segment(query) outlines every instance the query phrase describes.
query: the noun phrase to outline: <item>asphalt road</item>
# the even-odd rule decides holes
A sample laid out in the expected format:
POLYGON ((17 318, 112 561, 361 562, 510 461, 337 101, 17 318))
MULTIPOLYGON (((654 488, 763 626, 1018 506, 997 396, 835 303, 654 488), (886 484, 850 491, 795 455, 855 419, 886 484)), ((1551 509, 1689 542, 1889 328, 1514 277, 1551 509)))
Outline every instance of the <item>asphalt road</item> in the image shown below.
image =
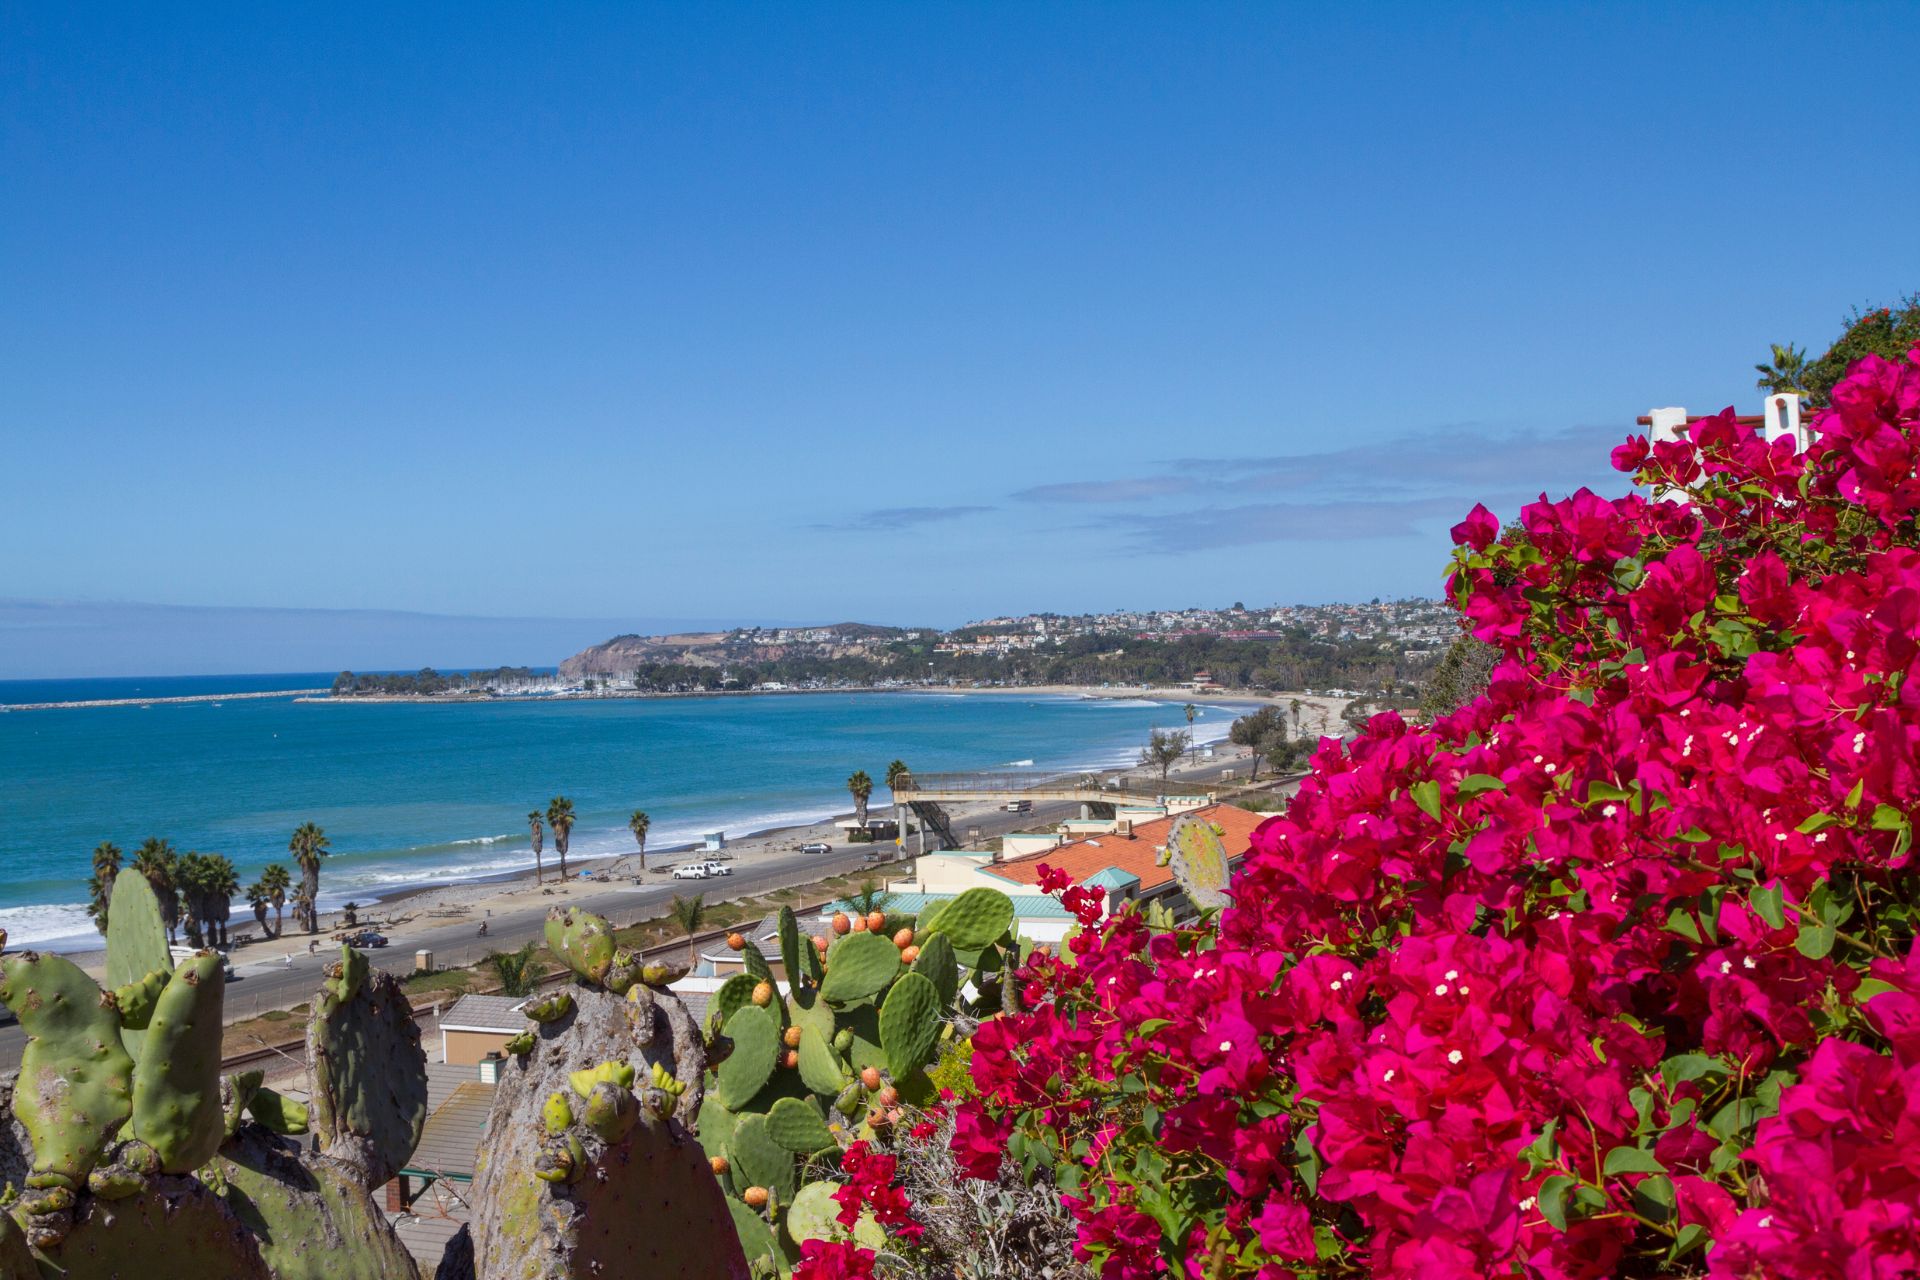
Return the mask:
MULTIPOLYGON (((651 880, 645 885, 609 884, 604 891, 573 899, 574 905, 603 914, 621 927, 641 917, 659 915, 674 894, 706 893, 715 899, 751 896, 864 869, 896 880, 911 871, 906 862, 869 866, 863 856, 872 846, 845 846, 830 854, 816 856, 781 850, 759 851, 733 861, 734 874, 723 879, 696 881, 651 880)), ((415 950, 431 949, 437 968, 459 967, 477 961, 493 950, 510 950, 542 935, 550 903, 533 894, 524 908, 498 912, 488 921, 489 935, 481 939, 473 922, 441 925, 415 924, 390 934, 390 946, 367 953, 376 967, 401 975, 413 972, 415 950)), ((322 968, 337 955, 336 946, 322 935, 317 955, 296 954, 291 968, 278 959, 247 960, 242 951, 227 989, 226 1009, 229 1022, 309 1000, 322 980, 322 968)), ((983 838, 1044 826, 1078 814, 1077 804, 1044 802, 1023 815, 1000 812, 954 820, 956 834, 964 838, 969 828, 978 827, 983 838)), ((17 1022, 0 1027, 0 1073, 17 1069, 26 1038, 17 1022)), ((1227 769, 1244 770, 1245 762, 1228 759, 1183 772, 1183 780, 1207 780, 1227 769)), ((670 858, 675 863, 700 856, 687 852, 670 858)))

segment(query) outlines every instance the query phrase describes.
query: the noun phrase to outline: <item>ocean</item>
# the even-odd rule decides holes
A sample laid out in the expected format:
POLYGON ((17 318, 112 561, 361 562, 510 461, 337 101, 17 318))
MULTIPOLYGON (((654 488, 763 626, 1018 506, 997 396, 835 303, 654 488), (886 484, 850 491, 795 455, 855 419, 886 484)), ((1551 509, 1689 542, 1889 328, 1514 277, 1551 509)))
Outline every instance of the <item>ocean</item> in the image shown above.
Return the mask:
MULTIPOLYGON (((852 807, 843 782, 855 768, 876 778, 875 808, 885 803, 884 770, 894 757, 920 769, 1116 767, 1131 764, 1152 727, 1185 728, 1180 705, 1142 700, 927 692, 575 701, 331 705, 284 698, 5 712, 0 717, 0 916, 11 946, 73 949, 99 945, 83 910, 91 850, 106 839, 128 855, 148 836, 232 859, 245 885, 270 861, 287 862, 287 837, 303 821, 319 822, 332 842, 321 876, 323 909, 423 884, 499 875, 533 865, 525 814, 557 795, 571 796, 578 816, 569 856, 633 852, 627 816, 640 807, 652 816, 649 851, 689 843, 711 829, 735 834, 827 818, 852 807)), ((290 676, 4 682, 0 703, 157 697, 323 687, 332 677, 290 676)), ((1199 742, 1221 739, 1240 707, 1217 701, 1204 705, 1194 727, 1199 742)))

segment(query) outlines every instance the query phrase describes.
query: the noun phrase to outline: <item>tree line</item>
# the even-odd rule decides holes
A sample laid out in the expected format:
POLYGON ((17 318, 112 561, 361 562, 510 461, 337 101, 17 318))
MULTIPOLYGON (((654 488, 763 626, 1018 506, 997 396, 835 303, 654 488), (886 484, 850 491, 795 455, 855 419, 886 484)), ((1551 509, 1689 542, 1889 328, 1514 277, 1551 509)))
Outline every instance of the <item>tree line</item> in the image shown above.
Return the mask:
MULTIPOLYGON (((128 867, 146 879, 158 900, 170 945, 184 932, 190 946, 228 946, 232 897, 241 891, 235 866, 225 855, 177 850, 167 838, 149 837, 136 849, 128 867)), ((320 827, 308 821, 295 830, 287 847, 301 875, 297 889, 284 863, 269 864, 244 894, 261 928, 274 938, 282 935, 285 907, 294 907, 296 924, 309 934, 318 932, 317 901, 320 860, 329 855, 329 841, 320 827), (269 909, 275 919, 270 929, 266 920, 269 909)), ((87 912, 103 936, 108 928, 112 883, 123 867, 123 850, 107 840, 93 850, 87 912)))
POLYGON ((331 687, 332 695, 338 697, 373 695, 398 696, 431 696, 449 693, 477 691, 504 684, 523 684, 542 678, 529 667, 504 667, 466 672, 443 673, 428 667, 412 673, 356 673, 344 670, 336 677, 331 687))

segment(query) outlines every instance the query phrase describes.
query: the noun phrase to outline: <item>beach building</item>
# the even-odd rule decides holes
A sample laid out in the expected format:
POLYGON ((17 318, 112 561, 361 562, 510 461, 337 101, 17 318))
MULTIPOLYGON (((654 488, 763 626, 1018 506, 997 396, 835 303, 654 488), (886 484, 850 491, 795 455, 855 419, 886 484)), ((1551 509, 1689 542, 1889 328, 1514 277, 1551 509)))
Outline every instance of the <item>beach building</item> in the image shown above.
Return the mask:
MULTIPOLYGON (((1080 883, 1108 891, 1110 910, 1127 901, 1160 900, 1178 915, 1186 907, 1170 867, 1158 865, 1176 812, 1127 810, 1111 819, 1076 819, 1061 823, 1055 831, 1015 833, 1003 839, 1000 853, 948 850, 920 856, 912 879, 888 882, 887 889, 896 895, 888 910, 906 912, 981 886, 997 888, 1014 899, 1019 932, 1034 941, 1056 941, 1073 921, 1052 897, 1038 893, 1039 869, 1043 864, 1065 870, 1080 883)), ((1218 826, 1234 867, 1249 846, 1251 833, 1267 817, 1223 802, 1182 809, 1218 826)))
POLYGON ((505 1043, 528 1027, 528 1019, 523 1011, 528 998, 469 994, 462 996, 440 1019, 442 1063, 474 1067, 491 1053, 504 1054, 505 1043))

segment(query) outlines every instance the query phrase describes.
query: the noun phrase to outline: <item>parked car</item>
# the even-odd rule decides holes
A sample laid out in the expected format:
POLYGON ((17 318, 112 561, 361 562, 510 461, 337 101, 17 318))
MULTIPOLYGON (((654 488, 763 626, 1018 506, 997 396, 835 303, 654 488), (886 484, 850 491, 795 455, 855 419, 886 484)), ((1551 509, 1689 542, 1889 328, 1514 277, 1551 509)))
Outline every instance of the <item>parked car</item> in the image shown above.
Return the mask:
POLYGON ((677 880, 688 879, 704 879, 708 877, 707 864, 703 863, 689 863, 676 867, 672 872, 672 878, 677 880))
POLYGON ((827 854, 833 852, 833 847, 830 843, 817 841, 804 844, 799 851, 805 854, 827 854))
POLYGON ((347 936, 346 944, 360 948, 376 949, 388 946, 388 939, 383 935, 371 930, 363 930, 347 936))
POLYGON ((725 876, 730 876, 732 872, 732 867, 722 862, 710 861, 704 864, 707 875, 712 877, 725 876))

